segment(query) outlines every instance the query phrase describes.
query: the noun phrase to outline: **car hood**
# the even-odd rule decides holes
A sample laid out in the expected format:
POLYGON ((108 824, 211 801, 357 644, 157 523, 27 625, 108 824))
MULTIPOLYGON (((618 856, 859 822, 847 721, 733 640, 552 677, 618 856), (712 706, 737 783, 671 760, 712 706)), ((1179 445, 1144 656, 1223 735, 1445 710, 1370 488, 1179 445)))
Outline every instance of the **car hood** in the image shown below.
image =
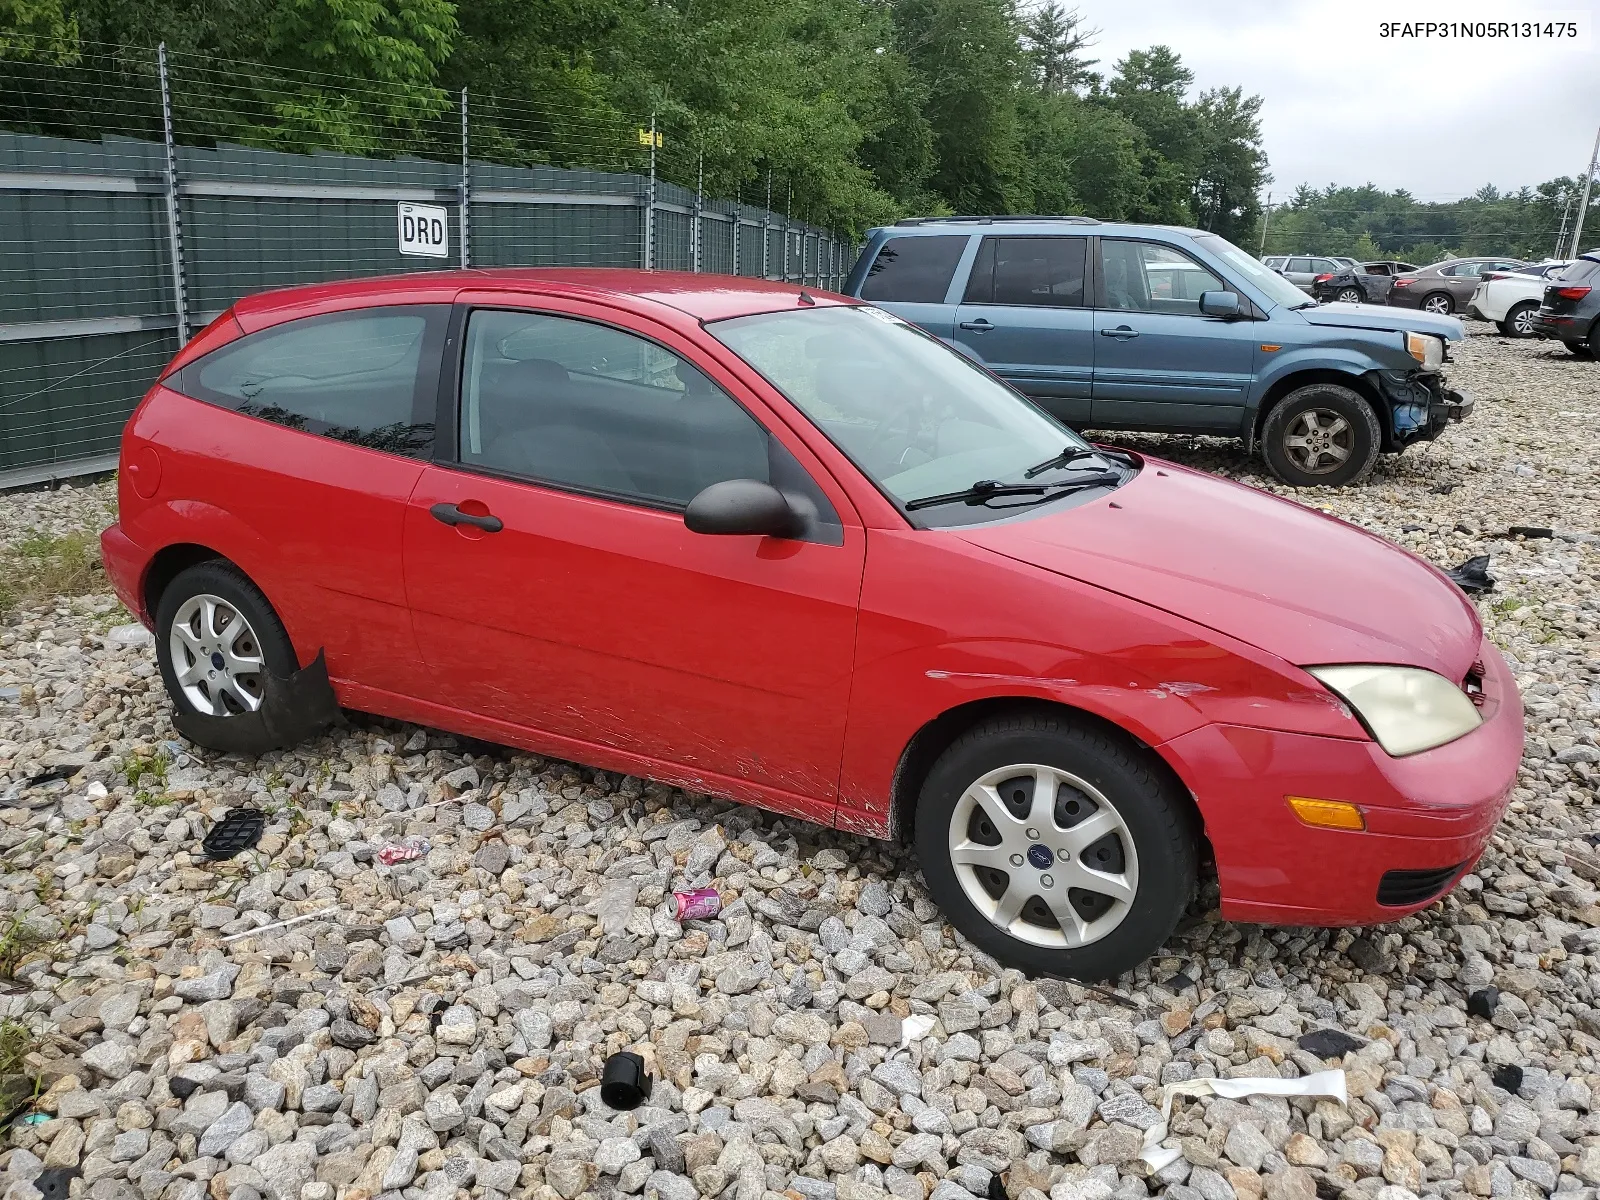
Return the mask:
POLYGON ((1134 479, 1101 499, 1058 512, 1047 507, 1026 518, 958 529, 959 536, 982 548, 1136 600, 1194 622, 1301 666, 1340 663, 1384 663, 1423 667, 1459 682, 1473 663, 1481 647, 1481 626, 1472 604, 1440 571, 1390 542, 1320 512, 1254 489, 1150 458, 1134 479))
POLYGON ((1292 310, 1311 324, 1320 326, 1428 333, 1453 342, 1465 338, 1464 325, 1457 319, 1414 310, 1390 309, 1375 306, 1336 303, 1310 308, 1292 310))

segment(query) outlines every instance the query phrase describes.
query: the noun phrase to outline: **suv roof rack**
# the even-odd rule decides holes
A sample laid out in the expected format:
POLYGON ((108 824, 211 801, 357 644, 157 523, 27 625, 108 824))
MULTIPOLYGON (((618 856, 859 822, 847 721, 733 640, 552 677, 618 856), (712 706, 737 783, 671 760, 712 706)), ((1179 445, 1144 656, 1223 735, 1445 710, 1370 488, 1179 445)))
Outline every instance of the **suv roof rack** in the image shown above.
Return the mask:
POLYGON ((928 224, 961 223, 986 224, 1008 222, 1037 222, 1052 221, 1076 224, 1095 225, 1103 223, 1098 219, 1079 215, 1058 215, 1015 214, 1011 215, 981 215, 905 218, 896 222, 896 226, 916 226, 928 224))

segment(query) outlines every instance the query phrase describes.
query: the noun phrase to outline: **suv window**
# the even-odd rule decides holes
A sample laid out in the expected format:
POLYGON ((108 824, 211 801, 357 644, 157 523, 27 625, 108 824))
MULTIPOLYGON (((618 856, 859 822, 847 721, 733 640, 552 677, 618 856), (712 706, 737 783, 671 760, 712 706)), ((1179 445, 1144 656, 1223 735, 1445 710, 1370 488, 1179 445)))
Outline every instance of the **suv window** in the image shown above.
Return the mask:
POLYGON ((1308 272, 1312 270, 1310 258, 1293 258, 1289 260, 1286 270, 1297 272, 1308 272))
POLYGON ((449 312, 448 305, 410 305, 366 309, 298 319, 249 334, 182 368, 167 384, 185 395, 298 430, 413 458, 431 454, 440 352, 449 312))
POLYGON ((861 290, 862 298, 874 301, 940 303, 944 300, 958 262, 969 240, 966 235, 893 236, 883 244, 871 266, 861 290))
POLYGON ((584 491, 599 492, 659 507, 681 508, 710 484, 738 478, 754 479, 804 494, 815 505, 820 523, 843 533, 835 510, 800 465, 750 414, 696 367, 654 342, 614 327, 575 318, 531 312, 481 309, 469 315, 462 372, 458 444, 461 463, 584 491))
POLYGON ((1589 259, 1579 259, 1564 269, 1556 279, 1556 283, 1575 283, 1583 281, 1600 272, 1600 261, 1589 259))
POLYGON ((964 299, 970 303, 1055 307, 1081 307, 1084 302, 1087 238, 1062 237, 984 237, 973 267, 964 299))
POLYGON ((1265 258, 1261 260, 1266 266, 1275 270, 1282 270, 1287 260, 1284 257, 1274 256, 1265 258))
POLYGON ((1474 262, 1472 263, 1461 263, 1441 270, 1441 275, 1459 278, 1475 277, 1490 264, 1474 262))
POLYGON ((1317 273, 1341 273, 1348 269, 1343 265, 1330 259, 1314 259, 1312 270, 1317 273))
POLYGON ((1100 243, 1104 285, 1101 306, 1105 308, 1199 315, 1199 298, 1203 292, 1229 290, 1214 274, 1177 250, 1158 243, 1102 239, 1100 243))

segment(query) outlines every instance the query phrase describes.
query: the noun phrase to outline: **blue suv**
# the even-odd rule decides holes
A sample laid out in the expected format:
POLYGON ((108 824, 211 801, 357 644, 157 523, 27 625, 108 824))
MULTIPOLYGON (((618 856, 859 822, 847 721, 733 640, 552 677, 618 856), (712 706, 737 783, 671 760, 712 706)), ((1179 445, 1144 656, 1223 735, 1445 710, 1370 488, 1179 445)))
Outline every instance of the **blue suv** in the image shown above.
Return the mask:
POLYGON ((1380 452, 1398 452, 1470 414, 1473 401, 1444 384, 1446 345, 1465 336, 1457 319, 1366 304, 1318 304, 1263 263, 1216 235, 1193 229, 1096 221, 1086 217, 957 217, 908 220, 872 231, 844 289, 921 327, 979 361, 1071 427, 1235 436, 1260 451, 1275 476, 1293 486, 1348 485, 1367 475, 1380 452))

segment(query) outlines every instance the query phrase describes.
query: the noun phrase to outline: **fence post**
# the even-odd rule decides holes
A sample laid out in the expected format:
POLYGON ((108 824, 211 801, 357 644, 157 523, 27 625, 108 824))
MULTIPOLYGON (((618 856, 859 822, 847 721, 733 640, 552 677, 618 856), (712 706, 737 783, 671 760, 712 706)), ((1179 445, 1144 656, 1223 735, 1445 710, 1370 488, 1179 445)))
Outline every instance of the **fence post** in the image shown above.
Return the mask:
POLYGON ((643 267, 647 270, 652 269, 654 264, 654 223, 656 200, 656 115, 652 111, 649 139, 649 174, 647 203, 644 225, 643 267))
POLYGON ((771 196, 772 173, 770 167, 767 178, 766 201, 766 206, 763 211, 762 232, 762 279, 770 279, 770 248, 771 196))
POLYGON ((460 223, 460 264, 462 268, 470 267, 470 174, 468 128, 468 88, 462 87, 460 98, 461 142, 460 223))
POLYGON ((702 269, 703 193, 703 150, 699 155, 697 173, 697 186, 694 210, 694 224, 692 246, 692 269, 694 273, 700 273, 702 269))
POLYGON ((183 264, 181 218, 178 193, 177 165, 165 43, 158 46, 158 69, 161 98, 165 155, 165 192, 172 277, 174 310, 178 343, 181 348, 189 339, 186 286, 183 264))
POLYGON ((732 232, 731 251, 731 275, 739 276, 739 252, 741 216, 736 206, 730 226, 732 232))
POLYGON ((788 189, 783 235, 783 247, 782 260, 783 282, 789 282, 789 269, 792 205, 792 179, 788 184, 788 189))

